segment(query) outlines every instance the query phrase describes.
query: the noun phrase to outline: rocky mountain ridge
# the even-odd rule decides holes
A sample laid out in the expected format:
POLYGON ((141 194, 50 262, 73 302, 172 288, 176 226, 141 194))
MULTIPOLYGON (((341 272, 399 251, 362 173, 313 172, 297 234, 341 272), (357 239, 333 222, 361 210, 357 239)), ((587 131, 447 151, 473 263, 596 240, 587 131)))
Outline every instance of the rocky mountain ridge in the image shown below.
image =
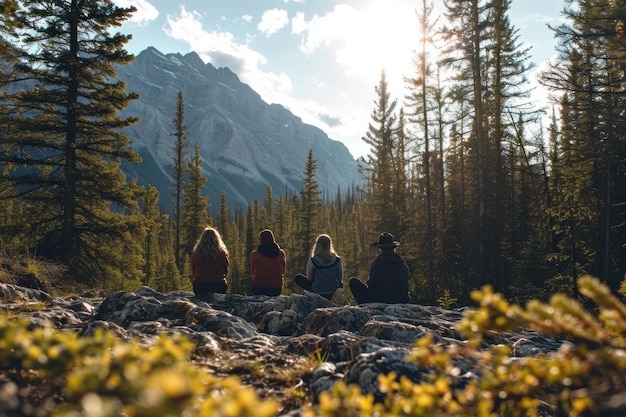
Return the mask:
POLYGON ((303 123, 301 119, 279 104, 268 104, 249 86, 241 82, 235 74, 227 68, 215 68, 209 63, 205 64, 196 53, 182 54, 164 54, 153 48, 148 48, 137 55, 134 61, 118 68, 118 78, 126 83, 127 90, 139 93, 140 98, 132 102, 121 114, 125 116, 140 116, 140 122, 124 130, 132 142, 131 146, 143 157, 142 164, 124 164, 123 168, 129 178, 137 178, 140 184, 152 184, 160 190, 162 209, 171 209, 169 188, 172 180, 172 153, 177 94, 182 91, 185 104, 184 120, 187 127, 187 139, 191 155, 195 141, 199 144, 204 176, 208 179, 206 194, 212 197, 213 207, 217 206, 221 192, 225 192, 229 205, 245 205, 257 198, 262 199, 266 194, 267 185, 271 185, 275 195, 281 195, 287 190, 300 192, 308 151, 312 150, 317 163, 317 180, 321 190, 328 196, 334 197, 338 189, 344 191, 362 182, 357 163, 345 145, 330 138, 319 128, 303 123))

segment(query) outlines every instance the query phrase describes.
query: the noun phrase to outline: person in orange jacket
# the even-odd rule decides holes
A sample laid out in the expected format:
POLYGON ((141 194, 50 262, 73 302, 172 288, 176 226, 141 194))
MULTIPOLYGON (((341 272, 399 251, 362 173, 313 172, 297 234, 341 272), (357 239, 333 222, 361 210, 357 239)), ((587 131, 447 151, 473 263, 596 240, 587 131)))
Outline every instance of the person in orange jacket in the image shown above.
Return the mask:
POLYGON ((190 265, 193 282, 193 290, 195 295, 200 295, 208 293, 226 293, 227 287, 227 275, 229 267, 229 253, 218 231, 212 228, 208 227, 203 231, 196 244, 190 258, 190 265))
POLYGON ((268 229, 263 229, 259 235, 259 244, 257 248, 251 252, 250 259, 250 268, 252 275, 252 288, 253 294, 258 295, 277 296, 281 294, 284 281, 284 276, 286 265, 286 254, 275 241, 272 231, 268 229))

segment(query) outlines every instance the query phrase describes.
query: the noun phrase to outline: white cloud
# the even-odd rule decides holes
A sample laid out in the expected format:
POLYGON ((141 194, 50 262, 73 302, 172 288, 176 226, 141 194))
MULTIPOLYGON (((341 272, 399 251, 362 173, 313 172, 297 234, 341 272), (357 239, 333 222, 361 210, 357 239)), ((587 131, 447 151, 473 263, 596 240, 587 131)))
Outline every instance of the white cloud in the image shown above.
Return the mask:
POLYGON ((292 34, 300 34, 306 30, 308 25, 305 18, 305 14, 302 12, 297 12, 295 17, 291 19, 292 29, 292 34))
POLYGON ((260 67, 267 63, 265 56, 249 47, 248 44, 238 42, 234 35, 229 32, 207 31, 203 29, 199 14, 195 12, 189 12, 182 6, 180 14, 175 16, 167 16, 166 34, 176 39, 182 40, 188 43, 190 49, 199 54, 205 62, 209 62, 216 67, 227 67, 236 74, 242 81, 247 83, 262 96, 264 100, 283 104, 284 100, 292 91, 292 82, 284 72, 278 74, 270 72, 263 72, 260 67))
POLYGON ((351 26, 350 22, 354 22, 358 12, 352 6, 344 5, 336 5, 333 11, 321 16, 316 14, 307 23, 303 13, 298 13, 292 22, 292 32, 303 35, 300 46, 301 50, 306 53, 312 53, 318 48, 331 46, 350 35, 348 31, 351 26))
POLYGON ((256 27, 267 36, 269 36, 275 33, 287 25, 289 21, 288 14, 286 10, 280 9, 273 9, 269 10, 266 10, 263 14, 261 21, 256 27))
POLYGON ((412 63, 413 51, 419 39, 418 26, 414 2, 405 0, 394 0, 386 2, 371 0, 360 4, 358 9, 348 5, 336 5, 332 11, 322 15, 314 15, 308 21, 302 12, 292 19, 292 33, 301 36, 300 48, 304 53, 313 54, 321 50, 327 50, 334 54, 337 67, 342 71, 344 76, 351 80, 360 80, 362 84, 371 86, 371 90, 362 93, 365 97, 369 96, 379 81, 381 70, 385 69, 393 98, 402 99, 404 88, 403 77, 410 75, 414 67, 412 63))
POLYGON ((129 21, 137 24, 141 26, 148 24, 148 23, 157 19, 159 15, 158 11, 152 4, 147 1, 143 0, 114 0, 114 2, 117 6, 127 8, 133 6, 138 10, 134 13, 129 21))
POLYGON ((241 17, 241 20, 247 23, 249 23, 253 21, 253 16, 248 14, 246 14, 241 17))
POLYGON ((317 87, 320 88, 324 88, 328 87, 328 84, 324 82, 319 80, 318 77, 314 76, 313 75, 312 80, 313 84, 317 87))

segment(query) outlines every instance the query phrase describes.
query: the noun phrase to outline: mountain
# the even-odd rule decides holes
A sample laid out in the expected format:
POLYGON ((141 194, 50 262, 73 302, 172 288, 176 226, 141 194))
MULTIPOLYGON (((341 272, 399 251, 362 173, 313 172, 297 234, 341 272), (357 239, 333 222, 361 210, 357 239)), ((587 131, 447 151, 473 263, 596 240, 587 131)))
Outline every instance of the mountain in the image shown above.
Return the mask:
POLYGON ((177 99, 178 91, 182 92, 185 104, 184 122, 187 126, 187 140, 191 157, 194 143, 198 141, 204 176, 208 179, 205 194, 211 196, 211 209, 216 209, 223 189, 229 206, 245 206, 256 198, 263 199, 270 184, 275 195, 281 195, 287 190, 300 191, 308 152, 312 150, 317 163, 316 177, 321 191, 333 197, 339 188, 343 191, 362 183, 356 161, 345 145, 328 137, 321 129, 305 123, 281 105, 265 103, 258 94, 227 68, 216 68, 209 63, 204 63, 196 53, 182 54, 164 54, 151 47, 138 54, 132 63, 117 68, 118 78, 127 84, 127 90, 139 93, 140 99, 133 101, 121 116, 139 115, 141 121, 123 131, 131 140, 131 147, 141 155, 143 162, 139 164, 124 164, 123 168, 129 178, 137 178, 139 184, 151 184, 159 189, 161 198, 160 205, 165 210, 171 209, 172 159, 177 99))

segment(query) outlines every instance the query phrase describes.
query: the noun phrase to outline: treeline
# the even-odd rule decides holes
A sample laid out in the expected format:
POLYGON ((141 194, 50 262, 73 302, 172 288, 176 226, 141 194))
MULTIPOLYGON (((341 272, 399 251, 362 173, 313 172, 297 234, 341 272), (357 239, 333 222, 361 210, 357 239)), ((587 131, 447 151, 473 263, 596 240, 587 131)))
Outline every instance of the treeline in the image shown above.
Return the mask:
POLYGON ((367 185, 326 195, 318 190, 315 155, 310 152, 303 164, 303 189, 298 191, 268 189, 264 200, 229 209, 224 196, 206 196, 198 146, 187 142, 183 91, 172 105, 172 208, 167 215, 158 207, 159 191, 127 180, 120 170, 121 161, 140 161, 120 129, 136 121, 117 115, 136 96, 115 78, 115 67, 133 59, 123 48, 129 37, 111 31, 132 15, 134 8, 120 8, 108 2, 61 2, 45 5, 27 0, 0 4, 0 87, 0 200, 2 249, 9 253, 29 252, 67 265, 66 282, 111 290, 131 290, 144 283, 162 291, 189 289, 188 257, 202 228, 210 224, 220 231, 230 252, 229 292, 247 294, 250 286, 248 257, 262 228, 270 228, 287 254, 286 293, 294 289, 292 277, 303 272, 315 235, 328 232, 344 262, 345 276, 365 278, 375 253, 370 246, 382 231, 392 232, 411 269, 412 301, 450 306, 468 304, 470 290, 488 284, 512 299, 545 298, 557 291, 573 294, 576 278, 589 272, 618 290, 626 272, 626 143, 625 132, 626 42, 624 38, 625 1, 565 1, 562 24, 552 28, 558 41, 558 57, 539 75, 539 81, 552 92, 553 107, 546 112, 529 101, 530 50, 522 44, 508 17, 510 0, 447 0, 445 16, 435 20, 431 1, 418 2, 416 22, 424 36, 416 46, 414 74, 406 74, 406 96, 391 98, 384 70, 377 86, 370 123, 363 138, 372 151, 360 162, 367 185))
POLYGON ((400 238, 420 292, 419 300, 466 303, 469 290, 488 284, 513 299, 544 298, 557 291, 573 294, 575 279, 584 274, 596 275, 617 291, 626 272, 626 175, 625 100, 626 41, 624 37, 625 1, 566 1, 563 13, 566 22, 553 28, 557 41, 558 57, 539 73, 538 81, 551 92, 553 107, 547 114, 547 128, 542 124, 547 112, 529 101, 529 49, 522 44, 508 17, 510 1, 447 0, 445 22, 435 25, 432 2, 420 2, 417 18, 422 39, 416 49, 414 74, 405 77, 407 92, 400 105, 389 94, 384 72, 376 89, 377 97, 366 141, 373 149, 367 161, 368 177, 367 202, 377 229, 387 229, 400 238))

